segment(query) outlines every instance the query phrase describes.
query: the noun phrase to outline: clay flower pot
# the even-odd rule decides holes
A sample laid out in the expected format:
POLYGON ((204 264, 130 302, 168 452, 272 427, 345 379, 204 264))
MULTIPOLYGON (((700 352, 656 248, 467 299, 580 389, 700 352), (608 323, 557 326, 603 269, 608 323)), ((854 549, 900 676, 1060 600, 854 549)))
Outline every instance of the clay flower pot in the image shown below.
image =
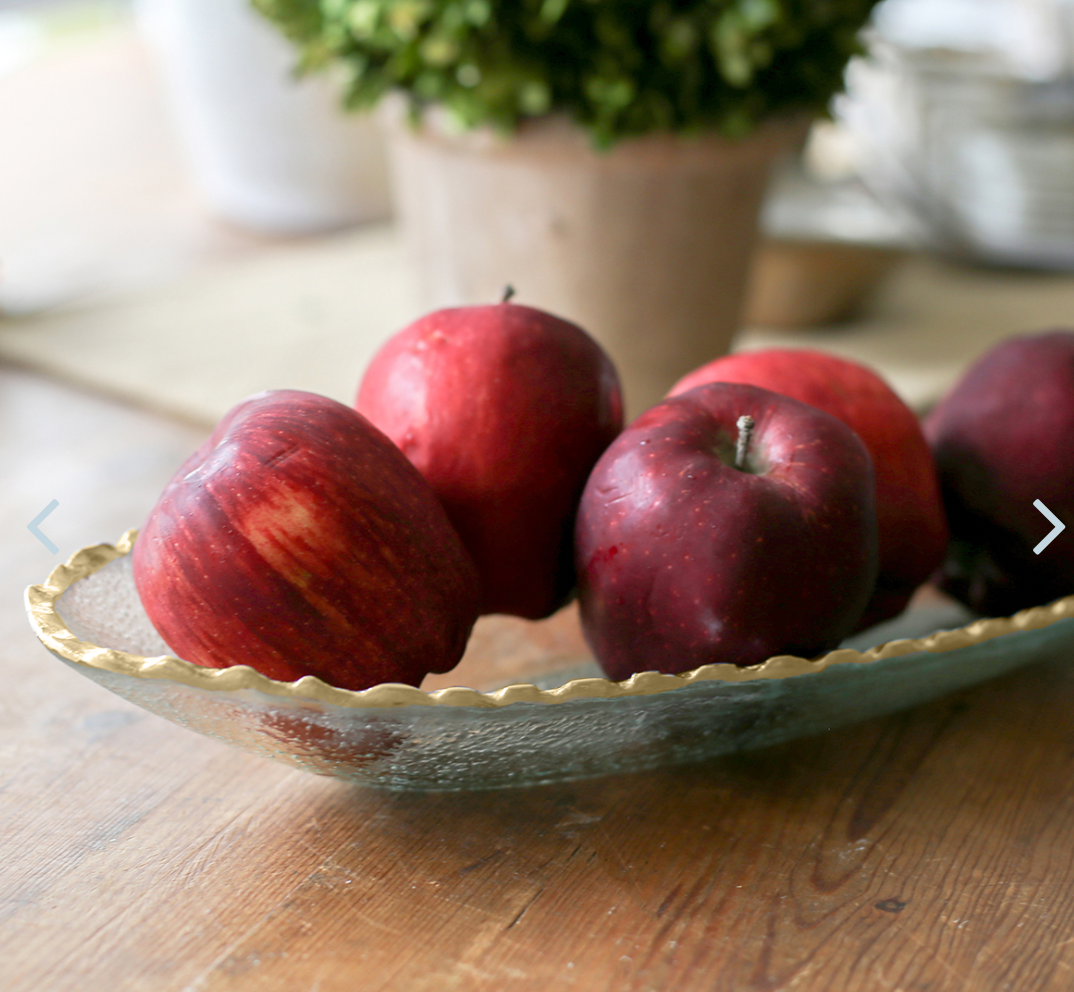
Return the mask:
POLYGON ((728 351, 738 326, 770 163, 805 137, 809 122, 801 117, 769 121, 740 142, 712 135, 689 138, 660 134, 622 141, 607 152, 595 151, 586 135, 563 118, 550 117, 527 123, 509 140, 483 130, 454 134, 430 115, 419 129, 412 128, 397 104, 385 108, 397 211, 416 266, 423 305, 428 309, 498 300, 508 283, 516 288, 519 301, 540 307, 580 324, 603 344, 617 364, 623 382, 628 414, 633 416, 660 400, 681 374, 728 351))

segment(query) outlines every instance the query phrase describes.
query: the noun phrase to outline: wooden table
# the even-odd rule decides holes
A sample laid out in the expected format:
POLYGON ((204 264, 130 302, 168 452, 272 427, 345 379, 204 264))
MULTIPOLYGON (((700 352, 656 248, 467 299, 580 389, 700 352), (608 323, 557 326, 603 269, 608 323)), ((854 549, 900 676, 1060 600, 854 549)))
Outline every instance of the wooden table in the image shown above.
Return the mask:
POLYGON ((46 576, 58 559, 29 534, 26 523, 54 498, 60 505, 41 527, 65 555, 139 524, 167 478, 205 432, 0 366, 0 563, 0 988, 7 992, 199 992, 203 990, 318 992, 575 989, 614 992, 901 990, 1070 990, 1074 976, 1074 666, 1044 665, 899 715, 800 742, 700 765, 527 790, 468 794, 391 794, 352 787, 246 755, 142 712, 54 661, 32 636, 23 612, 22 589, 46 576))

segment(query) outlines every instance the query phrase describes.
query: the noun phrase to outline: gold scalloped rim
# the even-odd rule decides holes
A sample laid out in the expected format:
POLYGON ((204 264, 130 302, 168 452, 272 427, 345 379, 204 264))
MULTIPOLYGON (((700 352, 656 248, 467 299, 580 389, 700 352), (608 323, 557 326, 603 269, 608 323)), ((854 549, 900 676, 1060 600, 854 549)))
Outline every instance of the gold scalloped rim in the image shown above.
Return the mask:
POLYGON ((775 656, 758 665, 743 669, 727 664, 708 664, 677 676, 645 671, 619 683, 601 678, 575 679, 555 689, 544 690, 527 683, 513 684, 488 694, 466 687, 452 687, 429 692, 404 684, 384 683, 362 691, 340 690, 310 675, 289 683, 272 680, 246 665, 214 670, 170 656, 144 657, 83 642, 70 631, 55 607, 65 589, 130 551, 138 532, 131 528, 114 545, 102 544, 83 548, 54 569, 45 583, 28 586, 25 596, 30 621, 40 641, 57 656, 80 665, 138 678, 166 679, 203 690, 228 691, 251 689, 273 696, 293 697, 353 708, 385 708, 418 705, 437 705, 494 708, 521 702, 553 704, 588 698, 618 698, 651 695, 706 681, 744 682, 760 679, 778 679, 818 672, 837 664, 861 664, 920 651, 945 652, 977 644, 1005 634, 1038 629, 1074 615, 1074 595, 1045 606, 1026 609, 1009 618, 982 619, 958 630, 937 632, 924 638, 891 641, 863 652, 840 648, 812 660, 787 655, 775 656))

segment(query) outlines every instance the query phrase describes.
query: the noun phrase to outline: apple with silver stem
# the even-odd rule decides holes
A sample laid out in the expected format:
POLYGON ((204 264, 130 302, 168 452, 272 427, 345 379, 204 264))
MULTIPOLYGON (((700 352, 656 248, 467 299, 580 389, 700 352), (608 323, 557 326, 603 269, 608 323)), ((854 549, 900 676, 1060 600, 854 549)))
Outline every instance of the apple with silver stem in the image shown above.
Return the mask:
POLYGON ((750 667, 780 653, 809 657, 834 647, 855 628, 872 593, 878 567, 874 477, 870 457, 860 438, 837 418, 798 401, 752 386, 717 383, 704 385, 656 405, 628 426, 598 461, 586 485, 578 513, 576 551, 582 626, 588 642, 609 678, 620 680, 647 669, 675 674, 714 662, 750 667))
POLYGON ((916 589, 925 583, 943 559, 947 547, 948 531, 935 465, 917 417, 881 376, 865 365, 834 355, 811 349, 772 348, 734 353, 717 359, 686 375, 668 394, 673 396, 703 384, 718 381, 754 385, 795 399, 834 415, 856 431, 870 452, 875 472, 879 549, 879 573, 876 587, 858 626, 867 627, 896 616, 905 609, 916 589))

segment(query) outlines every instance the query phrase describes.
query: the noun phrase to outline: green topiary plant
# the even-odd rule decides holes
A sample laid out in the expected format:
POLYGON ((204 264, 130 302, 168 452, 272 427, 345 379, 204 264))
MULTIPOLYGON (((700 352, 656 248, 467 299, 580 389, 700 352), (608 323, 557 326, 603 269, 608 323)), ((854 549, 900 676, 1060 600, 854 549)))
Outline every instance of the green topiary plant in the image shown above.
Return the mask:
POLYGON ((442 105, 465 127, 488 125, 510 132, 524 119, 558 111, 567 113, 603 147, 625 137, 657 131, 684 133, 715 131, 731 137, 742 136, 772 114, 797 111, 825 112, 832 95, 841 88, 846 61, 859 50, 858 33, 877 0, 253 0, 254 6, 276 23, 300 47, 300 72, 337 64, 346 69, 350 107, 369 108, 392 89, 406 92, 415 116, 432 103, 442 105))

